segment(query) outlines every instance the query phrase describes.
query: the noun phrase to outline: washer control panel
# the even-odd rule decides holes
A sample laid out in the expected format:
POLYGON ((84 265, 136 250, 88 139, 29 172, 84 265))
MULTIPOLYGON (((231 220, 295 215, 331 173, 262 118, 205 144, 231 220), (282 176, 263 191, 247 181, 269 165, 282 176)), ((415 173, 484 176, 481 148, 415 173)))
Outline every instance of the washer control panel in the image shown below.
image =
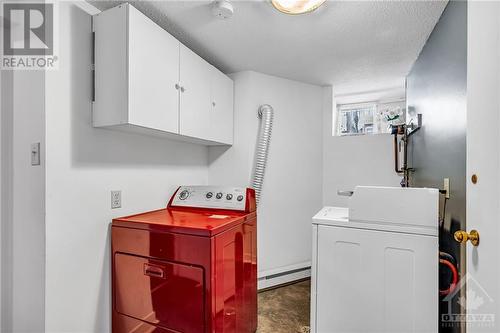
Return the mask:
POLYGON ((246 188, 236 187, 203 186, 202 186, 181 186, 176 193, 171 202, 171 206, 220 209, 238 210, 245 211, 247 190, 246 188))

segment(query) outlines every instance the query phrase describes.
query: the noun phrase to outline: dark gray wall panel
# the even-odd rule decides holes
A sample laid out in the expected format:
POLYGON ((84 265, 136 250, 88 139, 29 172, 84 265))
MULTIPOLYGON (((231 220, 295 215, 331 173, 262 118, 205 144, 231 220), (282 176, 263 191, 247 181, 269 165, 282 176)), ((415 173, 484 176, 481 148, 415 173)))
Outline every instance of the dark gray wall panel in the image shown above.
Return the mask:
MULTIPOLYGON (((411 138, 409 150, 409 165, 415 169, 410 179, 410 186, 443 188, 443 178, 450 178, 451 186, 451 197, 447 204, 447 218, 446 225, 451 225, 451 232, 465 227, 466 163, 466 105, 467 59, 467 3, 463 1, 450 1, 413 67, 407 79, 407 91, 408 115, 411 119, 418 113, 423 114, 423 128, 411 138)), ((440 232, 440 249, 450 252, 460 259, 459 248, 452 238, 452 233, 440 232)))

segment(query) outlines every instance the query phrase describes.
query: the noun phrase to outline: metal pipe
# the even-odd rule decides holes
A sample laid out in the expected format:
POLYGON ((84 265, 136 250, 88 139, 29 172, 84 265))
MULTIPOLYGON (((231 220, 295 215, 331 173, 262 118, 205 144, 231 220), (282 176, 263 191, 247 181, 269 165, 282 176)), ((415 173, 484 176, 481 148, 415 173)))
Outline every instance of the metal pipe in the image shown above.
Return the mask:
POLYGON ((393 134, 394 138, 394 164, 395 172, 399 174, 399 173, 403 173, 404 170, 400 169, 399 166, 399 161, 398 144, 398 140, 397 136, 398 136, 397 132, 393 134))

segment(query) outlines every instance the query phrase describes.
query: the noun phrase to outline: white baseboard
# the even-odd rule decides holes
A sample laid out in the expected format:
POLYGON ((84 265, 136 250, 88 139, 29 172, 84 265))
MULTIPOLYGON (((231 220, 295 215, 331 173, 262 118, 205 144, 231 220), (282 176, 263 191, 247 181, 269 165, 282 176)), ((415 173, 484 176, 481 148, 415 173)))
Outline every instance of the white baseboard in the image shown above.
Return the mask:
POLYGON ((310 262, 309 266, 303 267, 295 267, 294 269, 273 274, 266 275, 262 274, 258 279, 258 290, 264 289, 277 286, 299 280, 311 277, 311 273, 310 262))

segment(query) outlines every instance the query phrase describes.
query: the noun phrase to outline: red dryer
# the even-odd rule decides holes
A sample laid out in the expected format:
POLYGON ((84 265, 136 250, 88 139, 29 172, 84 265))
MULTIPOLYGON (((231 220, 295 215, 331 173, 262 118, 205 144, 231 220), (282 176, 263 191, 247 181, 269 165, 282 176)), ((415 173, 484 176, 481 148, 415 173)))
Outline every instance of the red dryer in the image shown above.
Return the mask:
POLYGON ((180 186, 169 201, 167 208, 126 217, 114 219, 112 223, 112 333, 164 333, 169 332, 202 333, 245 333, 255 332, 257 327, 257 238, 255 193, 253 189, 206 186, 180 186))

